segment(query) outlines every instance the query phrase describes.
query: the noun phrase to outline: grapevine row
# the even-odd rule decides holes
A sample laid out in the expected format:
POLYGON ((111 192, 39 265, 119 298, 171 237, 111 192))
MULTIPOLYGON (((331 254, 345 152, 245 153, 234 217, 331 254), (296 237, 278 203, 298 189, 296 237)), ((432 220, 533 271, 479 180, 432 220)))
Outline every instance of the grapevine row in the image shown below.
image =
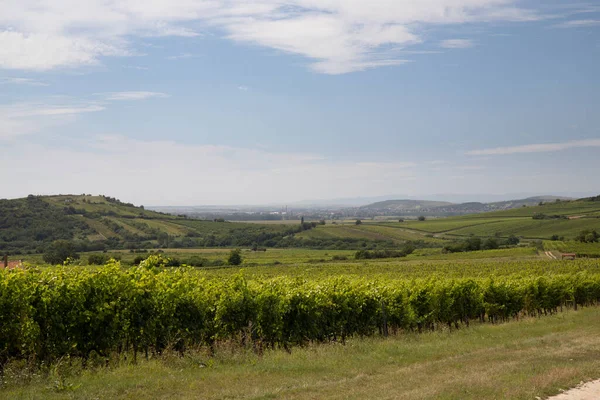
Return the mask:
POLYGON ((0 271, 0 365, 10 359, 49 361, 68 355, 86 358, 94 351, 102 356, 117 351, 160 352, 168 348, 183 352, 193 346, 213 346, 217 341, 236 340, 268 347, 300 345, 309 342, 343 341, 350 336, 367 336, 391 332, 435 330, 444 327, 458 328, 474 321, 494 323, 528 315, 535 316, 557 312, 563 308, 591 305, 600 301, 600 274, 585 272, 536 276, 510 276, 469 279, 425 279, 415 280, 388 278, 370 279, 357 277, 305 279, 300 278, 246 279, 241 275, 226 278, 210 279, 189 268, 157 271, 142 268, 124 269, 116 262, 96 270, 73 267, 0 271))

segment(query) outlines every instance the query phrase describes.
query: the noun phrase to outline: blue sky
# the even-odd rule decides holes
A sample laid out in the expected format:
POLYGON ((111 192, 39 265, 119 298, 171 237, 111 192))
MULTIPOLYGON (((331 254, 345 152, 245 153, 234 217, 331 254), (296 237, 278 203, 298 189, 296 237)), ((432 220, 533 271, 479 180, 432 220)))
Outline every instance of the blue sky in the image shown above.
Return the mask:
POLYGON ((599 192, 600 118, 600 2, 481 0, 385 0, 369 2, 354 0, 199 0, 120 0, 6 0, 0 6, 0 96, 1 198, 56 193, 103 193, 140 204, 169 205, 282 203, 311 199, 376 196, 394 194, 427 198, 439 193, 472 194, 599 192))

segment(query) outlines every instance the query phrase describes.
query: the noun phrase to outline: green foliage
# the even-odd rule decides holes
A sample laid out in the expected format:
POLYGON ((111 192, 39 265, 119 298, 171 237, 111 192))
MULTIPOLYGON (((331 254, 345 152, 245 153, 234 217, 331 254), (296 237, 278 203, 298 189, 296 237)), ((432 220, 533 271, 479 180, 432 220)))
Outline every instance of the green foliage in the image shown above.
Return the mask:
POLYGON ((511 234, 507 239, 506 241, 507 245, 514 246, 519 244, 520 240, 518 237, 513 234, 511 234))
POLYGON ((583 243, 597 243, 600 238, 600 234, 594 229, 590 229, 592 230, 584 230, 579 233, 575 239, 575 240, 580 242, 583 243))
POLYGON ((490 250, 497 249, 499 248, 499 244, 497 240, 494 238, 487 238, 482 242, 481 247, 482 250, 490 250))
POLYGON ((426 219, 426 217, 424 216, 419 216, 418 219, 418 221, 425 221, 426 219))
POLYGON ((243 260, 242 257, 241 250, 239 249, 235 249, 230 251, 229 256, 227 262, 230 265, 236 266, 241 265, 243 260))
POLYGON ((493 276, 474 278, 399 279, 393 278, 370 280, 357 276, 310 279, 284 278, 247 280, 239 275, 209 279, 188 268, 168 269, 164 258, 153 255, 138 268, 124 269, 115 261, 97 269, 74 267, 0 271, 0 365, 11 359, 33 360, 47 362, 70 356, 87 358, 92 352, 101 355, 119 351, 158 352, 170 347, 183 353, 189 347, 213 345, 216 341, 238 340, 283 346, 316 342, 339 341, 354 335, 373 335, 381 331, 385 319, 391 331, 434 330, 446 326, 463 326, 474 320, 495 323, 526 315, 540 315, 557 312, 561 307, 591 305, 600 300, 600 273, 581 272, 577 264, 572 264, 568 273, 536 275, 527 270, 523 275, 493 276))
POLYGON ((367 250, 360 250, 355 253, 355 259, 369 259, 392 258, 398 258, 405 257, 414 252, 415 248, 411 245, 406 245, 403 249, 399 250, 375 250, 371 251, 367 250))
POLYGON ((103 265, 107 262, 109 261, 109 257, 104 254, 97 253, 93 254, 88 255, 88 264, 91 265, 103 265))
POLYGON ((46 263, 55 265, 62 264, 69 259, 78 259, 79 257, 78 253, 77 253, 73 242, 66 240, 55 240, 52 244, 48 246, 43 256, 43 258, 46 263))
POLYGON ((361 225, 362 223, 363 222, 359 219, 358 218, 355 222, 355 225, 361 225))

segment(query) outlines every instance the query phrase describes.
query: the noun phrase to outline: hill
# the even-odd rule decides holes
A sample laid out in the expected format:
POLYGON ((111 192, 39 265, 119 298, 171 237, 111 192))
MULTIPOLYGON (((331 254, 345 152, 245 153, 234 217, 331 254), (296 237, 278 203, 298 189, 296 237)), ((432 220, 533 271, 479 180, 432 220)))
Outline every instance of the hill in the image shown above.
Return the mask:
POLYGON ((360 210, 368 212, 372 215, 374 213, 379 213, 383 215, 409 215, 417 213, 428 216, 447 216, 480 213, 517 208, 525 206, 534 206, 540 203, 573 200, 569 198, 556 196, 536 196, 523 199, 487 203, 475 202, 469 202, 458 204, 438 201, 418 200, 393 200, 383 201, 360 207, 360 210))
POLYGON ((246 224, 198 220, 147 210, 108 196, 75 195, 31 196, 26 198, 9 200, 0 200, 0 252, 41 252, 52 241, 62 239, 76 241, 79 251, 128 248, 181 247, 250 246, 254 244, 274 246, 297 230, 298 226, 246 224))
MULTIPOLYGON (((571 201, 552 201, 542 205, 526 206, 532 203, 537 204, 542 200, 535 198, 505 202, 491 203, 484 206, 495 208, 490 212, 476 212, 466 215, 443 218, 428 218, 424 221, 389 222, 373 219, 358 225, 353 221, 330 221, 323 225, 313 222, 281 224, 266 224, 202 220, 152 211, 106 196, 74 195, 32 196, 23 199, 0 200, 0 252, 8 252, 12 254, 42 252, 55 240, 64 239, 73 241, 79 251, 94 251, 110 249, 239 247, 297 247, 319 249, 362 249, 393 248, 409 241, 419 247, 444 247, 449 241, 460 240, 472 236, 506 238, 513 235, 526 239, 549 239, 556 237, 572 240, 583 230, 600 230, 600 201, 594 198, 571 201)), ((436 202, 423 202, 411 200, 377 202, 375 207, 411 207, 415 215, 422 215, 425 207, 434 206, 436 202)), ((465 210, 482 209, 482 203, 465 203, 461 205, 437 205, 438 208, 453 207, 465 210)))
POLYGON ((373 203, 359 208, 366 210, 409 211, 416 211, 425 209, 425 210, 439 207, 450 206, 452 205, 452 203, 440 201, 414 200, 404 199, 406 200, 387 200, 373 203))

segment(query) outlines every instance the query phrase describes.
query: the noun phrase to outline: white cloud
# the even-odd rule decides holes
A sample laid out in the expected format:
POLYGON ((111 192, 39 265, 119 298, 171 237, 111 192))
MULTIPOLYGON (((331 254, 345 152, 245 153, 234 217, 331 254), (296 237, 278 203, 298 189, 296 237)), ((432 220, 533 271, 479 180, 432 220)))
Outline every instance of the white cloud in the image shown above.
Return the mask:
POLYGON ((249 87, 248 86, 240 85, 242 86, 238 86, 238 90, 244 91, 248 91, 249 89, 249 87))
POLYGON ((107 43, 82 37, 62 35, 55 35, 44 33, 24 33, 8 31, 0 31, 0 68, 8 69, 37 70, 41 71, 61 67, 67 67, 96 64, 100 56, 121 56, 129 54, 127 50, 118 46, 117 39, 107 43))
POLYGON ((123 68, 128 69, 145 70, 149 70, 149 68, 147 67, 142 66, 128 65, 124 65, 123 68))
POLYGON ((61 125, 71 122, 80 114, 96 112, 104 110, 104 106, 93 104, 55 104, 33 103, 18 103, 20 104, 0 105, 0 140, 10 140, 22 135, 34 133, 52 126, 61 125))
POLYGON ((564 28, 574 28, 587 27, 600 26, 600 20, 590 19, 585 19, 583 20, 572 20, 568 21, 555 25, 555 27, 564 28))
POLYGON ((28 78, 12 77, 8 77, 6 78, 0 78, 0 85, 3 84, 28 85, 26 86, 48 86, 48 84, 43 82, 28 78))
POLYGON ((474 46, 474 44, 472 40, 464 39, 449 39, 447 40, 443 40, 440 44, 441 47, 451 49, 460 49, 469 48, 474 46))
POLYGON ((167 59, 172 60, 186 59, 193 58, 196 56, 190 53, 182 53, 182 54, 170 56, 167 57, 167 59))
POLYGON ((356 162, 328 160, 317 154, 303 153, 285 153, 235 147, 177 143, 170 141, 141 141, 111 135, 84 142, 82 149, 50 147, 28 142, 19 145, 17 150, 3 156, 3 163, 15 166, 9 170, 0 168, 0 179, 11 192, 4 191, 3 196, 15 197, 33 193, 103 192, 142 204, 210 204, 271 203, 333 195, 352 196, 357 192, 383 194, 391 187, 399 188, 413 180, 415 171, 414 164, 409 162, 384 163, 378 162, 356 162), (161 190, 159 182, 168 182, 170 187, 185 187, 185 190, 161 190), (38 163, 41 158, 54 160, 41 170, 38 163))
POLYGON ((166 94, 158 92, 142 91, 125 91, 123 92, 115 92, 103 94, 104 98, 109 101, 128 101, 143 100, 151 98, 165 98, 170 96, 166 94))
POLYGON ((492 148, 479 150, 473 150, 466 153, 466 154, 479 156, 484 155, 503 155, 529 153, 550 152, 560 151, 575 148, 600 147, 600 139, 590 139, 586 140, 581 140, 556 143, 538 144, 534 144, 518 146, 492 148))
POLYGON ((335 74, 401 64, 407 61, 388 56, 386 51, 389 46, 403 48, 426 41, 421 31, 432 26, 500 21, 529 21, 541 18, 536 12, 518 6, 518 0, 385 0, 374 1, 354 0, 156 0, 149 1, 129 0, 114 1, 97 0, 3 0, 0 26, 12 28, 0 33, 0 68, 38 70, 96 64, 103 57, 135 54, 132 43, 137 36, 170 36, 193 37, 199 35, 198 30, 210 29, 238 42, 253 44, 305 57, 311 61, 310 67, 317 72, 335 74))

